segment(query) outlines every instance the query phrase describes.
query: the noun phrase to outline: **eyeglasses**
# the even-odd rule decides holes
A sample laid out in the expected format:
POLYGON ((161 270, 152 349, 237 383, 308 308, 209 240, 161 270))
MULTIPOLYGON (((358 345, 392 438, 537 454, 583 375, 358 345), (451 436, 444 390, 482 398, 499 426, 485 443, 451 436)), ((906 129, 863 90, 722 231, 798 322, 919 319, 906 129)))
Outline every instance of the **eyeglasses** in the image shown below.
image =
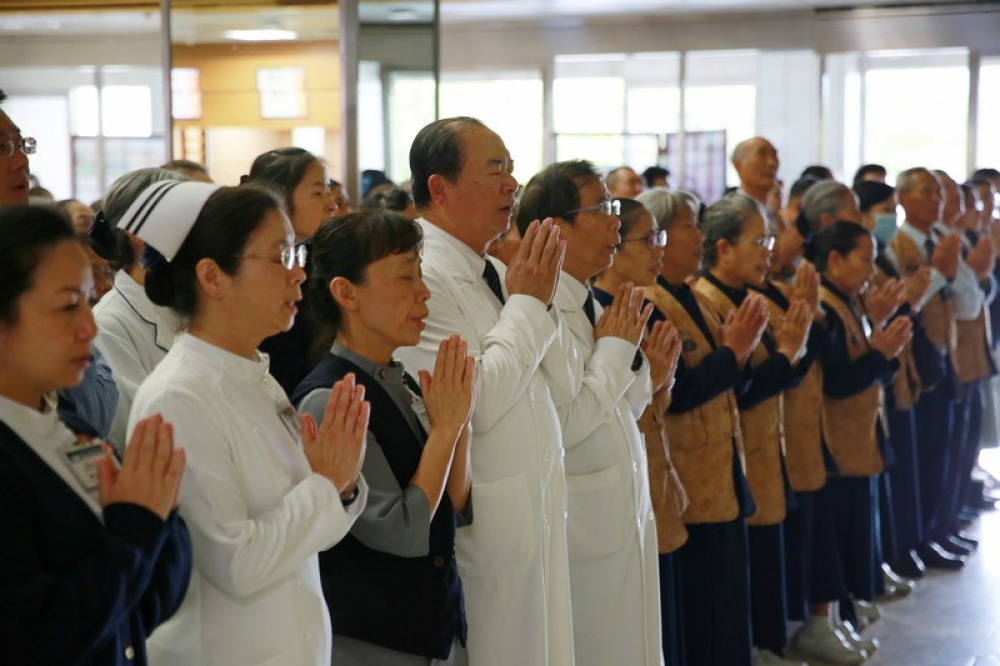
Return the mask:
POLYGON ((29 137, 25 137, 20 139, 11 139, 0 141, 0 158, 10 158, 14 156, 19 149, 25 155, 32 155, 36 153, 37 145, 36 139, 29 137))
POLYGON ((665 247, 667 243, 668 236, 666 230, 661 230, 656 233, 640 238, 622 239, 620 243, 633 242, 644 242, 648 249, 652 250, 665 247))
POLYGON ((285 269, 290 271, 297 265, 301 268, 305 268, 308 255, 308 251, 305 245, 297 246, 286 246, 282 248, 280 254, 277 256, 266 254, 251 253, 238 255, 233 255, 237 258, 250 259, 264 259, 273 261, 282 265, 285 269))
POLYGON ((597 204, 565 212, 564 215, 586 212, 597 211, 606 216, 614 215, 616 216, 620 215, 621 205, 620 201, 616 199, 608 199, 597 204))
POLYGON ((734 244, 750 244, 769 251, 773 250, 776 240, 776 236, 772 235, 765 235, 755 239, 749 239, 736 241, 734 244))

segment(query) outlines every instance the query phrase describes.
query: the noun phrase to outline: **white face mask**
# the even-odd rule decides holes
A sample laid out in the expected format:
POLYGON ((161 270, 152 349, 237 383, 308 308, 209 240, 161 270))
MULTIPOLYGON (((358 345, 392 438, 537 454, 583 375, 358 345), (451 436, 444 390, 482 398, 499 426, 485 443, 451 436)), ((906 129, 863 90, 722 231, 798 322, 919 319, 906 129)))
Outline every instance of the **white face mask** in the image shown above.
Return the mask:
POLYGON ((882 243, 887 244, 891 241, 897 231, 897 219, 894 212, 889 212, 876 214, 873 231, 873 235, 882 243))

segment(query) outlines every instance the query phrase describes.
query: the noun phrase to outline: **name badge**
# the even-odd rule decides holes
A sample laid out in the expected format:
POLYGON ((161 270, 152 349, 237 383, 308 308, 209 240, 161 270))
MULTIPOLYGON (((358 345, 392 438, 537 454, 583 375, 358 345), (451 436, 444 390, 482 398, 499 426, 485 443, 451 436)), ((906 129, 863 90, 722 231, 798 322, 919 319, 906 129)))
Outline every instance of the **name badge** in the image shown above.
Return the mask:
POLYGON ((697 348, 697 344, 694 340, 690 339, 683 339, 682 342, 682 351, 687 352, 694 352, 697 348))
POLYGON ((86 490, 90 491, 98 488, 97 460, 107 457, 102 446, 106 443, 98 438, 87 442, 69 445, 59 451, 63 459, 70 468, 76 478, 86 490))

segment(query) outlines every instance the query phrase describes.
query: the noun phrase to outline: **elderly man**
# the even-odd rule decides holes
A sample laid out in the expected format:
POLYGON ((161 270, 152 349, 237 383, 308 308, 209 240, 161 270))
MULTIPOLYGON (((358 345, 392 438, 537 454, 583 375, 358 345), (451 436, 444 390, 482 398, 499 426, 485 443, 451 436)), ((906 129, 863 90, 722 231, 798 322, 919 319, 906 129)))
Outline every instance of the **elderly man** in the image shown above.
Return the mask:
POLYGON ((455 544, 465 592, 469 632, 468 653, 471 664, 545 664, 560 666, 574 663, 566 525, 566 491, 561 428, 555 402, 567 399, 583 367, 558 309, 552 306, 566 247, 551 220, 529 225, 509 267, 485 255, 488 245, 508 230, 518 184, 512 175, 513 162, 501 138, 476 119, 462 117, 439 120, 420 130, 410 150, 413 193, 424 235, 422 255, 423 277, 431 293, 427 326, 419 346, 402 350, 398 354, 409 368, 432 370, 440 341, 457 333, 466 341, 477 360, 476 404, 472 420, 473 524, 459 531, 455 544))
POLYGON ((616 204, 591 163, 577 160, 555 163, 534 176, 527 185, 519 203, 518 227, 525 232, 533 219, 552 216, 568 246, 555 304, 570 328, 585 369, 571 403, 558 406, 562 420, 569 501, 569 553, 576 660, 579 666, 621 663, 637 666, 658 666, 662 663, 657 540, 643 440, 636 421, 652 398, 651 375, 665 376, 664 354, 652 349, 648 361, 637 351, 651 307, 640 313, 641 296, 630 288, 619 294, 603 316, 589 282, 611 263, 620 239, 616 204))
POLYGON ((606 184, 611 196, 615 198, 634 198, 643 191, 643 182, 641 177, 632 169, 626 166, 621 166, 609 172, 606 178, 606 184))
MULTIPOLYGON (((955 374, 956 320, 974 320, 982 310, 984 299, 978 278, 968 262, 961 259, 961 239, 941 224, 943 196, 941 183, 935 174, 921 167, 902 171, 897 180, 896 195, 906 214, 906 220, 887 248, 887 255, 902 276, 910 276, 924 266, 931 266, 932 279, 920 306, 924 330, 940 354, 941 364, 922 364, 920 375, 922 392, 915 408, 922 509, 926 541, 915 551, 923 564, 936 568, 957 569, 964 565, 963 553, 969 548, 954 536, 954 516, 949 516, 952 481, 956 473, 959 443, 955 438, 955 387, 959 385, 955 374)), ((973 265, 979 265, 981 255, 993 251, 983 243, 968 253, 973 265)))
POLYGON ((774 188, 780 163, 777 150, 767 139, 758 136, 740 142, 733 151, 731 161, 740 178, 739 192, 748 196, 756 202, 771 234, 775 234, 778 229, 774 216, 768 204, 768 197, 774 188))
MULTIPOLYGON (((92 361, 85 373, 83 381, 77 387, 60 391, 60 408, 63 413, 78 417, 95 430, 95 434, 106 436, 110 430, 115 413, 119 394, 111 370, 95 346, 92 361)), ((34 138, 23 136, 21 130, 0 107, 0 206, 29 205, 29 155, 35 153, 36 146, 34 138)), ((0 105, 7 99, 6 94, 0 89, 0 105)))

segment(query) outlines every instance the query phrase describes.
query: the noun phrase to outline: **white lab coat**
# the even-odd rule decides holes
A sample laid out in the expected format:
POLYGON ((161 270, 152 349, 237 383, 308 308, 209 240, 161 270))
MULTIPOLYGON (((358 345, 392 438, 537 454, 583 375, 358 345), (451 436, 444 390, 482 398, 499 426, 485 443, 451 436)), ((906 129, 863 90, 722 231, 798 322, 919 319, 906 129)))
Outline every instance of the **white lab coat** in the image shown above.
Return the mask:
POLYGON ((160 412, 174 427, 175 443, 187 451, 187 465, 181 490, 180 513, 191 534, 195 568, 184 601, 174 617, 157 629, 148 641, 151 666, 329 666, 331 653, 330 619, 321 589, 317 554, 344 538, 365 504, 368 490, 362 481, 357 500, 345 511, 333 482, 311 471, 298 439, 298 418, 280 387, 269 374, 266 354, 256 361, 235 356, 190 335, 183 335, 139 389, 134 402, 129 429, 140 419, 160 412))
MULTIPOLYGON (((569 503, 568 536, 576 659, 579 666, 618 664, 657 666, 662 663, 657 536, 651 501, 645 447, 637 422, 652 396, 648 362, 644 358, 640 370, 631 370, 637 346, 619 338, 605 337, 595 342, 594 331, 583 310, 588 288, 566 273, 562 275, 555 302, 572 333, 586 367, 574 402, 558 406, 563 428, 569 503)), ((598 321, 602 308, 595 302, 598 321)))
POLYGON ((148 299, 143 288, 125 271, 119 271, 115 278, 114 288, 105 294, 95 307, 93 312, 98 329, 95 344, 108 362, 119 390, 119 401, 108 439, 123 451, 126 444, 125 438, 131 406, 138 387, 169 351, 180 324, 179 320, 169 309, 157 306, 148 299))
MULTIPOLYGON (((568 393, 573 351, 569 336, 557 312, 531 296, 513 295, 502 306, 481 278, 485 260, 456 239, 425 220, 419 220, 423 230, 423 276, 431 294, 427 324, 419 346, 397 350, 397 355, 408 368, 432 370, 440 341, 456 333, 469 343, 470 354, 476 357, 476 399, 471 450, 474 523, 458 532, 456 550, 465 593, 468 624, 468 651, 471 666, 531 665, 564 666, 573 664, 572 628, 566 532, 566 499, 562 438, 552 393, 568 393), (553 363, 551 378, 544 368, 553 363)), ((494 261, 502 280, 506 270, 501 262, 494 261)))

